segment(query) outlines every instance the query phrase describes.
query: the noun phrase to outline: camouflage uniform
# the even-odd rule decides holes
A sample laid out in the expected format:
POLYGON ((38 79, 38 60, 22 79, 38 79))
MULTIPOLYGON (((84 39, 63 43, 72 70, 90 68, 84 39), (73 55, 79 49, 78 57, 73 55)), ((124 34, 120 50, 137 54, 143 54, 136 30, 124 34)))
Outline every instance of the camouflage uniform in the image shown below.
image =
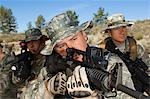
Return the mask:
MULTIPOLYGON (((51 98, 53 99, 56 94, 64 94, 65 90, 64 92, 65 88, 64 87, 62 91, 62 88, 64 86, 65 86, 64 80, 66 79, 66 76, 60 72, 53 76, 47 76, 47 71, 45 66, 46 58, 47 56, 41 54, 42 50, 38 55, 32 55, 32 59, 31 66, 32 64, 31 72, 31 76, 27 79, 26 80, 24 85, 21 86, 24 86, 20 88, 20 92, 18 96, 22 99, 47 99, 51 98)), ((40 39, 41 40, 40 38, 43 37, 42 39, 43 41, 43 39, 47 40, 47 37, 43 36, 39 30, 35 29, 30 29, 25 32, 26 33, 26 37, 25 41, 28 42, 32 40, 36 40, 40 39)), ((17 84, 20 79, 16 78, 18 77, 14 75, 13 78, 13 82, 17 84)))
MULTIPOLYGON (((108 63, 107 71, 109 71, 110 72, 113 68, 115 65, 115 63, 122 63, 122 84, 134 90, 135 90, 131 77, 131 75, 126 66, 120 58, 116 55, 111 53, 111 54, 108 60, 109 64, 108 63)), ((110 99, 136 99, 120 91, 118 91, 117 94, 117 96, 112 98, 107 98, 110 99)))
MULTIPOLYGON (((134 23, 131 21, 125 21, 125 17, 121 14, 115 14, 113 15, 109 17, 108 16, 107 25, 108 25, 104 30, 103 28, 103 32, 107 33, 108 30, 119 27, 124 26, 132 26, 134 23)), ((137 56, 138 58, 142 58, 142 60, 146 63, 149 68, 147 72, 150 76, 150 59, 146 51, 145 50, 144 46, 142 44, 138 44, 137 42, 137 50, 136 48, 137 52, 137 56)), ((127 38, 123 44, 118 46, 116 45, 119 50, 124 53, 128 51, 129 51, 130 47, 129 49, 129 41, 127 38)))
POLYGON ((0 64, 0 80, 1 78, 0 83, 0 99, 16 99, 17 97, 17 90, 16 86, 12 84, 11 79, 11 71, 12 61, 14 60, 14 56, 10 54, 11 55, 9 55, 4 52, 2 53, 5 55, 1 61, 0 64))
MULTIPOLYGON (((74 23, 70 23, 73 21, 70 21, 65 13, 62 13, 62 14, 55 16, 50 22, 47 27, 47 32, 49 36, 52 41, 52 48, 54 47, 57 42, 59 42, 66 37, 70 35, 72 35, 77 32, 79 31, 83 31, 87 29, 85 27, 89 28, 88 27, 88 26, 84 24, 84 26, 75 26, 71 25, 74 23)), ((128 72, 126 67, 124 63, 123 66, 123 76, 126 76, 123 79, 123 84, 133 89, 134 89, 133 84, 132 82, 130 73, 128 72)), ((122 61, 117 55, 111 54, 111 56, 108 55, 108 60, 109 64, 107 70, 112 69, 115 64, 116 63, 120 62, 123 63, 122 61)), ((101 92, 97 90, 95 90, 95 92, 94 96, 84 97, 85 98, 101 98, 97 96, 101 96, 101 92)), ((129 95, 124 94, 124 93, 118 92, 119 95, 117 96, 118 98, 118 99, 122 99, 127 98, 125 97, 129 95), (118 96, 121 94, 120 93, 122 94, 122 96, 118 96), (124 98, 119 98, 121 97, 122 97, 124 98)), ((132 97, 129 98, 132 99, 132 97)), ((114 98, 116 99, 116 97, 114 98)))
MULTIPOLYGON (((121 14, 115 14, 109 17, 108 18, 107 23, 107 27, 103 30, 106 34, 108 31, 109 30, 120 27, 125 26, 131 26, 135 23, 129 21, 125 21, 125 19, 123 15, 121 14)), ((144 60, 144 61, 147 65, 148 67, 149 65, 149 68, 147 72, 149 74, 150 65, 149 63, 150 61, 148 57, 146 56, 145 51, 142 45, 136 44, 138 45, 134 44, 134 46, 136 46, 134 50, 135 51, 130 53, 135 53, 130 56, 131 58, 132 56, 133 61, 136 57, 140 58, 147 57, 144 60)), ((123 70, 124 74, 122 74, 126 76, 123 76, 123 82, 126 86, 126 84, 131 84, 132 82, 132 86, 130 86, 130 88, 134 88, 133 85, 132 78, 131 80, 131 75, 126 66, 125 66, 123 70)), ((130 44, 129 44, 130 42, 128 38, 132 38, 131 37, 127 37, 127 38, 124 43, 120 44, 121 45, 116 45, 117 48, 123 53, 131 52, 130 51, 130 44)), ((119 93, 121 94, 119 99, 126 99, 130 97, 128 97, 123 95, 123 93, 119 93)), ((105 45, 107 41, 106 41, 103 47, 103 44, 100 44, 100 47, 106 48, 106 45, 105 45)), ((112 38, 109 38, 111 37, 107 38, 104 40, 110 39, 112 38)), ((132 39, 134 40, 133 37, 132 39)))
MULTIPOLYGON (((27 79, 26 79, 24 83, 17 85, 21 88, 18 91, 18 97, 21 99, 46 99, 53 98, 53 96, 51 92, 47 89, 48 85, 49 84, 47 84, 49 80, 48 80, 46 68, 45 66, 46 56, 39 53, 38 55, 32 55, 32 59, 31 66, 32 66, 31 71, 31 76, 27 79)), ((28 42, 32 40, 37 40, 41 38, 42 37, 44 37, 46 41, 47 39, 48 38, 41 34, 41 32, 39 30, 32 28, 34 29, 30 29, 25 32, 26 37, 25 41, 28 42)), ((12 79, 14 84, 19 84, 17 83, 21 82, 21 78, 20 80, 17 76, 13 75, 12 79)))

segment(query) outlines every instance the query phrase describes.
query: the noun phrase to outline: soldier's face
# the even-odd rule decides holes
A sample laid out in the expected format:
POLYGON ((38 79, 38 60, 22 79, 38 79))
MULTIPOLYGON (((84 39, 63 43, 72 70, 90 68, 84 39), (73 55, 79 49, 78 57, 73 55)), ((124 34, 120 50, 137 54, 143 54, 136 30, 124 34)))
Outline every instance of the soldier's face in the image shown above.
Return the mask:
MULTIPOLYGON (((86 51, 87 45, 87 37, 85 33, 83 32, 79 32, 74 35, 67 37, 59 42, 58 42, 54 48, 55 51, 62 56, 66 56, 67 54, 66 49, 68 48, 72 48, 77 49, 82 51, 86 51)), ((81 55, 78 55, 74 56, 74 59, 80 61, 82 61, 82 57, 84 56, 81 55)))
POLYGON ((127 36, 127 29, 124 25, 124 27, 120 27, 116 28, 110 30, 110 34, 112 38, 112 39, 118 43, 122 43, 126 40, 127 36))
POLYGON ((32 54, 39 54, 40 52, 43 48, 42 45, 43 47, 43 45, 40 40, 32 40, 34 41, 29 41, 27 44, 27 46, 29 50, 32 54))

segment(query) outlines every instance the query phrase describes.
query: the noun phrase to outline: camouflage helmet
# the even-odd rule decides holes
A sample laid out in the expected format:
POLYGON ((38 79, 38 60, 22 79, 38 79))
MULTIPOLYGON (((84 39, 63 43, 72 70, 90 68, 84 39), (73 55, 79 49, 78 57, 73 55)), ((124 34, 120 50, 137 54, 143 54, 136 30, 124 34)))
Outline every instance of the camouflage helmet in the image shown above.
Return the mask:
POLYGON ((27 29, 29 30, 25 31, 25 42, 28 42, 34 40, 38 40, 42 37, 43 37, 45 41, 49 39, 44 35, 42 35, 42 33, 39 29, 35 28, 30 28, 32 29, 27 29))
POLYGON ((125 21, 125 18, 123 14, 119 13, 117 14, 113 14, 113 15, 108 17, 107 20, 107 25, 105 29, 104 30, 104 31, 115 28, 123 26, 130 26, 134 24, 133 22, 129 21, 125 21))
POLYGON ((89 21, 85 23, 87 24, 83 24, 80 26, 76 26, 69 16, 68 17, 67 13, 61 13, 61 14, 54 16, 51 20, 46 27, 46 31, 51 41, 52 47, 53 48, 57 42, 58 42, 67 37, 76 33, 76 32, 83 31, 87 28, 88 28, 88 26, 92 24, 90 24, 91 22, 89 21))

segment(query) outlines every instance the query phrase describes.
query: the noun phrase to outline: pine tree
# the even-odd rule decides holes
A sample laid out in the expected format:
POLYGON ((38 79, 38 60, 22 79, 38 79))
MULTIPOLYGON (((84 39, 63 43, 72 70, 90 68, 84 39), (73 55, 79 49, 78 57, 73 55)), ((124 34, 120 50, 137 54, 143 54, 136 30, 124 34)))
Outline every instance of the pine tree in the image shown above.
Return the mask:
POLYGON ((35 23, 36 28, 43 29, 45 25, 45 20, 43 16, 41 15, 40 14, 37 18, 36 22, 35 23))
POLYGON ((102 8, 100 7, 96 15, 94 12, 94 16, 93 21, 98 24, 102 24, 105 23, 108 15, 109 14, 104 12, 104 8, 102 8))
POLYGON ((68 10, 66 13, 67 13, 67 14, 70 18, 72 23, 71 24, 71 25, 76 26, 78 26, 79 22, 78 20, 78 16, 75 11, 68 10))
POLYGON ((15 17, 14 17, 12 12, 11 9, 8 9, 3 6, 0 6, 0 32, 5 33, 17 32, 16 27, 17 29, 17 25, 15 17))

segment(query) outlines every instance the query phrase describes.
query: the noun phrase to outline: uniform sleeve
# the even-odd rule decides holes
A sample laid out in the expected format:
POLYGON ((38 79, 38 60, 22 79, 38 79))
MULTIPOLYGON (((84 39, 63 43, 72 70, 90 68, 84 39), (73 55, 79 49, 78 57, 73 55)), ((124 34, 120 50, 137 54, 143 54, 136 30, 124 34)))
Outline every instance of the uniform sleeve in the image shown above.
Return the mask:
MULTIPOLYGON (((108 64, 107 71, 109 71, 109 72, 115 67, 116 63, 122 63, 122 84, 132 89, 136 89, 134 87, 133 81, 132 83, 131 75, 127 68, 127 67, 124 63, 117 55, 113 54, 111 55, 110 56, 108 61, 109 63, 108 64)), ((125 99, 128 98, 128 99, 132 99, 132 97, 120 91, 117 91, 117 96, 113 98, 109 98, 112 99, 120 99, 121 97, 125 99)))
POLYGON ((6 93, 9 93, 12 88, 11 83, 12 85, 11 80, 11 64, 14 58, 8 55, 5 55, 3 59, 0 64, 1 64, 0 71, 0 98, 2 94, 3 96, 6 95, 8 94, 6 93))
POLYGON ((142 58, 142 60, 148 67, 148 68, 147 72, 150 77, 150 56, 149 58, 148 54, 145 49, 144 46, 143 46, 140 44, 137 45, 138 58, 142 58))
POLYGON ((49 78, 45 75, 47 74, 45 68, 42 68, 39 75, 38 74, 38 78, 29 82, 26 86, 23 86, 25 87, 21 89, 22 92, 19 97, 21 98, 19 99, 53 99, 54 97, 54 95, 48 90, 49 89, 47 88, 51 86, 48 86, 49 80, 49 78))
POLYGON ((53 99, 54 97, 53 93, 52 95, 51 92, 48 91, 47 86, 47 80, 39 82, 40 81, 35 80, 31 82, 29 83, 31 84, 29 84, 23 88, 22 87, 22 92, 20 96, 20 99, 53 99))

